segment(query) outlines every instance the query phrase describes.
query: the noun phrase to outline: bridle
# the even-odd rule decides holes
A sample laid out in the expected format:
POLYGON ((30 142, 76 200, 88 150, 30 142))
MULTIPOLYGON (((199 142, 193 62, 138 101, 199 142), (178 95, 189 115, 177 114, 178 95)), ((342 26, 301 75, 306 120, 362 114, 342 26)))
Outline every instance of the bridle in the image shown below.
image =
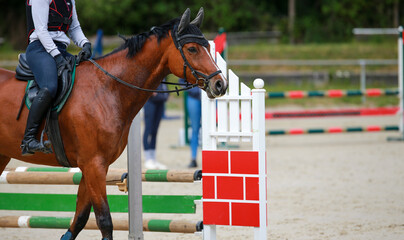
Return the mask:
POLYGON ((178 33, 177 29, 178 25, 175 25, 172 34, 173 41, 177 49, 179 50, 182 57, 184 61, 183 70, 183 78, 187 83, 188 81, 186 77, 186 71, 187 67, 189 68, 192 74, 198 82, 196 83, 201 89, 206 90, 208 86, 209 82, 210 79, 219 74, 223 71, 219 70, 209 75, 206 75, 194 69, 190 64, 185 55, 183 51, 183 45, 188 42, 195 42, 200 44, 201 46, 206 41, 205 37, 202 35, 190 34, 186 34, 178 37, 178 33))
MULTIPOLYGON (((133 89, 149 92, 164 93, 170 93, 175 92, 179 95, 179 92, 188 90, 195 87, 198 87, 204 90, 208 89, 209 80, 215 76, 221 73, 221 69, 209 75, 206 75, 194 69, 186 58, 183 50, 183 46, 186 43, 180 43, 186 39, 187 42, 194 42, 198 43, 202 40, 206 41, 205 37, 200 35, 192 34, 186 34, 178 37, 177 28, 177 24, 172 31, 172 35, 173 41, 175 45, 179 51, 184 61, 184 71, 183 78, 186 83, 178 83, 166 82, 164 81, 160 83, 182 86, 185 86, 179 89, 175 86, 175 90, 155 90, 142 88, 132 84, 124 81, 117 77, 111 74, 92 59, 87 59, 92 63, 105 74, 109 77, 124 85, 133 89), (189 83, 186 77, 186 72, 187 66, 191 71, 191 72, 198 82, 194 84, 189 83)), ((79 63, 80 59, 76 62, 79 63)))

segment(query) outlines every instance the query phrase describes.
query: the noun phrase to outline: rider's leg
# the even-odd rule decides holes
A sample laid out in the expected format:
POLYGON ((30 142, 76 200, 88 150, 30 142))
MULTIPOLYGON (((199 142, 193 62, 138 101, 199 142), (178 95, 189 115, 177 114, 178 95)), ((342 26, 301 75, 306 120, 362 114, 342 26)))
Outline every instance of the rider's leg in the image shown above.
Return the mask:
POLYGON ((48 110, 52 103, 52 97, 48 89, 44 88, 39 90, 38 94, 35 98, 31 106, 28 116, 27 123, 23 139, 21 144, 22 152, 23 156, 32 154, 36 152, 45 150, 43 145, 35 138, 38 132, 39 127, 41 124, 44 116, 48 110))
POLYGON ((26 51, 28 63, 35 76, 35 80, 39 86, 40 90, 33 101, 28 115, 27 124, 23 140, 21 145, 22 151, 22 155, 30 155, 37 151, 41 151, 45 150, 43 145, 36 140, 36 136, 38 132, 38 129, 42 122, 44 116, 52 103, 52 99, 56 96, 57 88, 57 70, 55 61, 51 55, 45 50, 39 41, 35 41, 30 43, 26 51))

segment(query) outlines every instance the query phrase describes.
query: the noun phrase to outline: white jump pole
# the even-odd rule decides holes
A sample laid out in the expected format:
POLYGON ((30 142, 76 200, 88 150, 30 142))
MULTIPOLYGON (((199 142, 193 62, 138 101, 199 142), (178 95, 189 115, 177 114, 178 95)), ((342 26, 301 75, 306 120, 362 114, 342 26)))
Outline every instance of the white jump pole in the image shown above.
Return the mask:
POLYGON ((128 137, 127 152, 128 180, 128 209, 129 231, 128 240, 144 240, 143 232, 143 228, 142 195, 142 177, 141 148, 141 129, 140 131, 141 119, 140 114, 137 114, 132 123, 128 137))
POLYGON ((254 228, 254 240, 265 240, 267 237, 267 199, 266 195, 267 191, 266 166, 266 141, 265 137, 266 133, 265 126, 265 94, 267 90, 263 89, 264 85, 264 81, 261 79, 256 79, 254 82, 255 89, 252 90, 252 112, 253 120, 252 118, 253 148, 254 151, 258 151, 259 157, 259 202, 260 210, 259 208, 260 216, 260 227, 254 228))
POLYGON ((399 33, 398 40, 398 71, 399 99, 399 108, 398 112, 399 116, 399 132, 401 136, 397 137, 389 137, 388 140, 391 141, 404 141, 404 76, 403 78, 404 72, 404 61, 403 57, 404 53, 404 45, 403 28, 401 25, 398 29, 398 35, 399 33))

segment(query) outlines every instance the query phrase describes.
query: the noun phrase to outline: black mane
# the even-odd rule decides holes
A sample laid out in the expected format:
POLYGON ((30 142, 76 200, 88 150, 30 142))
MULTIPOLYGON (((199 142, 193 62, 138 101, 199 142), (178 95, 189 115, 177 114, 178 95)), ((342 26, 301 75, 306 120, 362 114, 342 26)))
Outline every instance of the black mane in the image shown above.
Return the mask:
POLYGON ((121 35, 119 35, 125 42, 119 47, 111 52, 99 58, 103 58, 110 55, 125 49, 128 48, 127 58, 131 58, 136 55, 136 53, 140 51, 142 48, 147 39, 154 35, 157 37, 159 43, 164 38, 168 36, 169 31, 173 29, 175 24, 179 22, 180 18, 175 18, 164 24, 158 27, 153 27, 151 31, 142 33, 131 37, 127 38, 121 35))

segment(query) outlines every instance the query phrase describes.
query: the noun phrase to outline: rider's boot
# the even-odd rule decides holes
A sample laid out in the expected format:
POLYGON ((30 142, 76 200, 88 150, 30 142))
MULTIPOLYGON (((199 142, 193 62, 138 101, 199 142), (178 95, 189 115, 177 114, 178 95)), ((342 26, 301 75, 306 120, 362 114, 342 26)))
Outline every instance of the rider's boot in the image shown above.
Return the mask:
POLYGON ((52 101, 52 97, 48 89, 44 88, 45 89, 40 89, 37 95, 33 101, 28 116, 24 137, 21 144, 22 154, 24 156, 32 155, 36 152, 46 152, 50 150, 50 144, 49 140, 45 145, 39 142, 36 138, 37 133, 40 126, 43 118, 47 111, 51 107, 52 101))

